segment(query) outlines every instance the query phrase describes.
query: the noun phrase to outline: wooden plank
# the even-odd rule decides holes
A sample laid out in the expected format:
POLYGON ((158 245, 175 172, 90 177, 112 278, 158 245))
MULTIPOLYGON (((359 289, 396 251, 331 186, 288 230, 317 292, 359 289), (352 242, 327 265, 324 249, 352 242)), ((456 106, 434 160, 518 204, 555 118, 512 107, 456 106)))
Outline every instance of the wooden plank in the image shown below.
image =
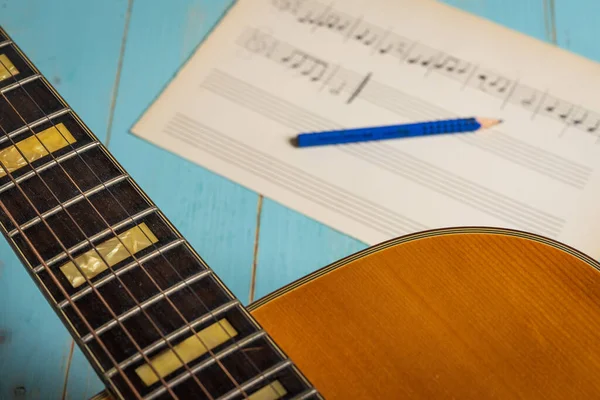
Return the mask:
POLYGON ((600 14, 600 2, 593 0, 582 0, 578 1, 566 0, 547 0, 552 3, 555 3, 554 8, 556 27, 557 43, 561 47, 594 60, 600 61, 600 47, 597 40, 600 36, 600 26, 598 23, 598 17, 600 14))
POLYGON ((100 380, 79 348, 75 345, 71 361, 66 384, 65 399, 74 400, 87 400, 104 389, 104 385, 100 380))
POLYGON ((135 2, 133 9, 115 115, 114 124, 109 147, 115 156, 218 274, 242 300, 247 298, 254 242, 254 232, 256 223, 257 195, 252 192, 142 140, 129 133, 129 129, 141 115, 222 15, 228 6, 226 1, 215 2, 192 0, 177 0, 169 3, 169 7, 157 7, 149 2, 135 2))
POLYGON ((545 14, 547 0, 442 0, 440 1, 501 25, 544 41, 549 40, 551 28, 548 24, 545 14))
POLYGON ((365 244, 340 233, 286 207, 266 198, 263 203, 255 284, 254 301, 282 286, 333 262, 341 258, 365 248, 365 244))
MULTIPOLYGON (((366 246, 366 245, 265 198, 261 219, 258 258, 256 269, 254 299, 258 299, 274 290, 366 246)), ((509 4, 504 0, 479 0, 475 1, 449 0, 446 3, 542 40, 547 37, 546 20, 544 16, 544 5, 542 0, 513 1, 509 4)))
MULTIPOLYGON (((31 0, 27 1, 4 2, 0 3, 0 23, 40 69, 52 82, 70 104, 81 115, 100 138, 104 137, 123 30, 126 0, 114 0, 99 2, 83 2, 76 0, 53 2, 31 0)), ((66 330, 58 319, 6 242, 2 240, 0 244, 0 329, 7 332, 8 338, 0 347, 0 399, 58 399, 62 397, 71 339, 66 330)))
MULTIPOLYGON (((132 8, 112 129, 108 144, 111 151, 146 192, 236 295, 244 301, 248 298, 256 222, 257 195, 130 134, 129 129, 151 103, 219 19, 229 4, 225 1, 214 2, 191 0, 171 1, 168 7, 158 7, 150 2, 135 2, 132 8)), ((85 358, 76 352, 73 359, 68 385, 68 394, 70 399, 81 399, 102 388, 101 383, 88 366, 85 358)))

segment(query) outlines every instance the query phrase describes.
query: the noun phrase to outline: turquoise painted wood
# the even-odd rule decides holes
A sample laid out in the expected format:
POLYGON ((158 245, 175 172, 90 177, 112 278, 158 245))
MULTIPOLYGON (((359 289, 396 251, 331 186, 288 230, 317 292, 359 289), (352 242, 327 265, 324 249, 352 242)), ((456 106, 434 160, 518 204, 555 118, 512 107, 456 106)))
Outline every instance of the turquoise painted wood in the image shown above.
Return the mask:
POLYGON ((592 0, 588 1, 580 0, 576 1, 568 0, 556 0, 555 8, 556 16, 556 24, 557 42, 559 46, 581 55, 600 62, 600 46, 597 39, 600 38, 600 26, 597 21, 597 16, 600 15, 600 2, 592 0))
MULTIPOLYGON (((103 2, 20 0, 0 0, 0 24, 7 28, 23 48, 144 189, 240 299, 258 298, 306 274, 365 247, 362 243, 333 230, 268 199, 260 203, 258 195, 208 171, 176 157, 130 135, 129 129, 230 5, 231 0, 175 0, 167 2, 112 0, 103 2), (251 276, 254 263, 256 267, 255 287, 251 291, 251 276), (258 257, 254 260, 254 245, 258 228, 258 257), (119 67, 121 43, 126 45, 119 67), (130 27, 123 31, 128 17, 130 27), (119 73, 118 92, 114 90, 119 73)), ((71 339, 3 240, 0 244, 0 335, 8 331, 8 339, 0 344, 0 399, 69 399, 87 399, 103 387, 78 349, 70 358, 71 339)), ((594 0, 446 0, 451 4, 542 40, 548 41, 600 61, 600 50, 595 42, 599 32, 594 18, 600 13, 600 5, 594 0)))
MULTIPOLYGON (((135 2, 132 9, 120 84, 116 104, 113 123, 108 144, 111 151, 140 185, 242 302, 248 300, 255 235, 258 195, 160 149, 128 133, 132 125, 159 92, 164 87, 227 8, 228 2, 196 1, 170 1, 169 7, 158 7, 152 2, 135 2)), ((101 388, 101 383, 93 374, 84 357, 78 352, 72 363, 72 370, 84 373, 70 373, 67 386, 69 398, 79 399, 101 388), (85 379, 86 385, 81 385, 81 379, 85 379)))

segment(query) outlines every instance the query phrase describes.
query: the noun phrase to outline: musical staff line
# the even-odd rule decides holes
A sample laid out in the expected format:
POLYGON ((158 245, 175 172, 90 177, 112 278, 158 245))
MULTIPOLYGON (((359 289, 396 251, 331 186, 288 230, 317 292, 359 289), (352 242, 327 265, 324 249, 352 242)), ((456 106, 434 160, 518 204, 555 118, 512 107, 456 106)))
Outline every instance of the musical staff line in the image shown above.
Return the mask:
MULTIPOLYGON (((334 67, 329 63, 294 47, 256 29, 248 29, 237 39, 237 44, 256 54, 262 56, 291 71, 298 70, 299 66, 289 65, 294 55, 302 54, 302 60, 311 60, 311 64, 323 65, 332 70, 327 79, 319 84, 318 90, 329 87, 325 92, 335 96, 349 96, 346 104, 358 97, 372 104, 389 110, 411 120, 458 117, 454 113, 419 99, 417 99, 389 86, 371 79, 368 86, 359 87, 366 80, 361 74, 338 66, 334 67), (278 44, 270 54, 253 49, 267 49, 272 41, 278 44), (263 44, 257 46, 256 41, 263 44)), ((455 140, 460 140, 468 144, 510 161, 578 189, 584 189, 593 173, 590 168, 528 145, 510 136, 494 131, 494 136, 478 137, 455 136, 455 140)), ((315 83, 319 80, 309 79, 315 83)), ((312 127, 313 131, 319 127, 312 127)))
POLYGON ((281 12, 294 16, 297 23, 308 25, 317 23, 318 21, 296 17, 303 14, 320 12, 324 20, 331 22, 320 26, 325 30, 337 34, 344 34, 344 42, 359 43, 370 49, 370 56, 381 56, 394 57, 408 65, 424 69, 424 74, 437 73, 458 81, 463 89, 468 87, 501 99, 500 107, 504 108, 509 103, 532 113, 532 119, 540 110, 542 115, 565 125, 561 130, 562 133, 571 128, 600 138, 600 113, 586 109, 579 119, 574 119, 571 115, 576 106, 566 101, 553 96, 542 90, 535 89, 520 83, 519 80, 503 76, 491 70, 480 67, 439 50, 392 32, 387 28, 383 28, 367 21, 362 17, 354 17, 314 0, 300 1, 292 1, 272 0, 272 5, 281 12), (346 26, 352 26, 353 31, 344 32, 346 26))
MULTIPOLYGON (((519 227, 533 227, 546 235, 554 237, 560 233, 566 221, 560 217, 541 211, 444 170, 397 149, 377 142, 375 147, 358 144, 341 147, 338 150, 370 163, 452 199, 519 227)), ((297 131, 337 129, 342 128, 339 124, 325 119, 238 79, 222 71, 215 70, 200 86, 243 107, 259 113, 266 118, 276 121, 297 131), (277 109, 273 108, 273 104, 277 104, 277 109)))

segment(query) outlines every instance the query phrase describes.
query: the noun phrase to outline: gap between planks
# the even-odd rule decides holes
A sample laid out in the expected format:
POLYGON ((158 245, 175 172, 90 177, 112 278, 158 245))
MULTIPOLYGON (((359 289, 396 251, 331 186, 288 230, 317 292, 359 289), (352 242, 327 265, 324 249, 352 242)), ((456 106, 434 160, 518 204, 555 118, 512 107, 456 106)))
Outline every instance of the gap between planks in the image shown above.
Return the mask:
MULTIPOLYGON (((129 32, 129 28, 134 0, 128 0, 127 8, 125 13, 123 33, 121 43, 117 64, 117 69, 115 75, 115 79, 111 95, 106 133, 105 145, 108 149, 111 136, 115 110, 118 93, 118 89, 120 85, 121 75, 126 47, 127 37, 129 32)), ((67 361, 62 396, 62 400, 66 400, 67 397, 69 374, 72 362, 75 344, 75 341, 71 338, 69 355, 67 361)))
POLYGON ((258 196, 257 207, 256 224, 254 245, 253 254, 253 258, 251 275, 249 297, 249 305, 254 301, 255 293, 256 281, 258 258, 259 244, 260 232, 261 218, 264 195, 260 194, 258 196))
POLYGON ((555 0, 543 0, 544 23, 545 27, 546 35, 546 40, 556 45, 557 43, 556 17, 555 8, 555 0))
POLYGON ((134 0, 128 0, 128 3, 125 16, 124 23, 123 35, 121 43, 120 50, 117 62, 117 68, 110 101, 108 118, 105 142, 106 148, 109 148, 116 105, 121 78, 121 74, 123 66, 125 52, 126 50, 126 45, 134 0))

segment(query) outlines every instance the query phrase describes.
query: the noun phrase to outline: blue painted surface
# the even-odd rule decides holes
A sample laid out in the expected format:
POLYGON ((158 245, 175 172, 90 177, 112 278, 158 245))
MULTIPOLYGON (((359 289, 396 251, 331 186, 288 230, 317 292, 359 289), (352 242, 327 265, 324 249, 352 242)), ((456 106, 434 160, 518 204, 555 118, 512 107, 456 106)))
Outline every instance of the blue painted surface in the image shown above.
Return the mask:
MULTIPOLYGON (((122 40, 126 45, 108 145, 117 158, 241 300, 249 299, 254 246, 257 224, 258 195, 190 163, 165 152, 129 134, 130 127, 172 77, 228 6, 230 0, 175 0, 165 3, 136 0, 132 7, 129 30, 124 33, 127 0, 113 0, 100 2, 23 0, 0 0, 0 21, 100 138, 105 141, 111 108, 122 40)), ((9 339, 0 345, 0 399, 60 399, 66 383, 66 399, 85 399, 103 388, 79 350, 75 350, 66 375, 71 340, 4 241, 0 247, 0 331, 10 331, 9 339), (25 388, 25 394, 14 395, 17 387, 25 388)), ((329 263, 362 249, 365 245, 265 198, 262 206, 254 298, 258 298, 329 263)), ((596 0, 447 0, 448 3, 543 40, 552 41, 555 37, 559 45, 598 60, 600 55, 596 41, 598 28, 594 18, 600 13, 596 0), (556 17, 549 14, 553 7, 556 17)))

